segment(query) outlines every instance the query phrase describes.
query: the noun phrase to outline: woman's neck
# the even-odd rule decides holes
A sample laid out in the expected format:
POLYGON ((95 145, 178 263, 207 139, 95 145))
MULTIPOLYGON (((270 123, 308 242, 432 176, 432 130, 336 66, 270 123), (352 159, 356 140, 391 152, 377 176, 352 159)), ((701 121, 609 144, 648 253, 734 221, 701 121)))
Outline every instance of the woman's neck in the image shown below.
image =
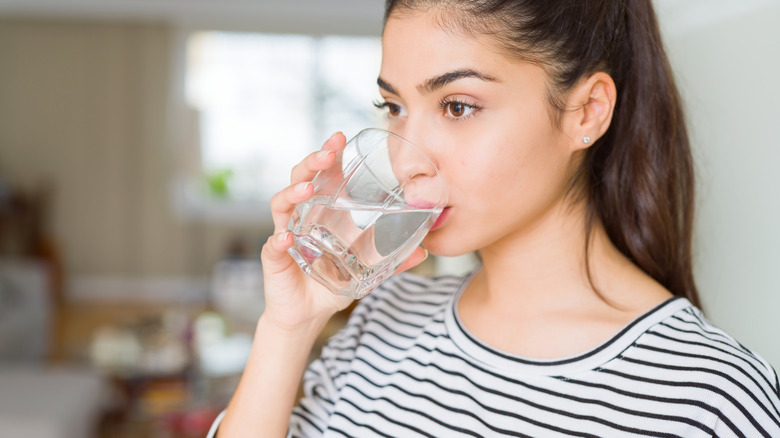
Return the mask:
MULTIPOLYGON (((585 239, 586 235, 584 206, 567 206, 562 203, 529 226, 485 248, 480 253, 484 264, 480 275, 489 297, 506 301, 522 300, 525 306, 531 305, 544 307, 546 304, 572 300, 570 295, 579 295, 590 289, 585 261, 585 239)), ((592 262, 606 257, 608 251, 600 242, 604 240, 600 235, 606 234, 600 224, 595 224, 593 232, 593 240, 590 250, 592 262)))
POLYGON ((594 224, 589 245, 590 278, 585 259, 585 237, 584 206, 562 206, 537 223, 533 230, 510 236, 482 250, 483 267, 474 277, 462 295, 458 308, 466 326, 480 339, 498 348, 532 357, 555 357, 579 352, 583 345, 592 347, 606 339, 635 318, 671 296, 668 291, 639 269, 613 245, 600 222, 594 224), (555 344, 539 337, 540 333, 563 337, 570 330, 580 331, 580 338, 569 338, 571 343, 555 344))

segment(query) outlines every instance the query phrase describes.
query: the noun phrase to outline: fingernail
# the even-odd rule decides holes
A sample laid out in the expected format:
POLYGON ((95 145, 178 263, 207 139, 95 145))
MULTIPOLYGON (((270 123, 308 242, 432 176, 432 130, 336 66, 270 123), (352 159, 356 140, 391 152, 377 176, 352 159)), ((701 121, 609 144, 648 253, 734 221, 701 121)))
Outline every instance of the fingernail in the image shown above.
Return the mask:
POLYGON ((279 233, 278 238, 279 242, 282 243, 286 242, 289 232, 284 232, 280 234, 279 233))
POLYGON ((323 150, 319 152, 318 151, 317 158, 320 159, 324 159, 336 151, 330 150, 323 150))
POLYGON ((341 134, 343 135, 341 131, 338 131, 331 135, 332 136, 328 139, 330 140, 334 139, 336 136, 341 134))
POLYGON ((424 256, 422 260, 423 261, 427 259, 429 255, 429 253, 427 249, 423 248, 424 254, 424 256))
POLYGON ((295 192, 300 193, 304 192, 311 183, 309 182, 301 182, 303 183, 299 183, 294 187, 295 192))

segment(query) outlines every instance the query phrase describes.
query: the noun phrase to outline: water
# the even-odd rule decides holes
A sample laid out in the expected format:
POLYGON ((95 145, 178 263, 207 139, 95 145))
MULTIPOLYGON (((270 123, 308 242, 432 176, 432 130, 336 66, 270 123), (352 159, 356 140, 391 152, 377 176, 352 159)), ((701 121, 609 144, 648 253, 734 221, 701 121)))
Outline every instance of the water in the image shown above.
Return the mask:
POLYGON ((329 204, 329 198, 316 197, 297 206, 292 216, 288 230, 294 235, 294 246, 288 251, 306 273, 324 285, 334 293, 351 296, 357 299, 363 297, 389 277, 420 243, 441 210, 437 209, 411 209, 404 205, 371 205, 354 203, 341 200, 334 204, 329 204))

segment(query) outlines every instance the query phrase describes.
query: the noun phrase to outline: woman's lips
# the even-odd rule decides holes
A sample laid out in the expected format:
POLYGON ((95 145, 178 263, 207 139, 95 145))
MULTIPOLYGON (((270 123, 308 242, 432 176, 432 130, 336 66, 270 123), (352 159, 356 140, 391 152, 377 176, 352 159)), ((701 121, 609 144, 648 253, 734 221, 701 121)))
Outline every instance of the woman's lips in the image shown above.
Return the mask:
POLYGON ((432 231, 442 226, 443 224, 446 220, 449 215, 450 211, 450 207, 445 207, 441 213, 439 215, 434 222, 433 226, 431 227, 431 231, 432 231))

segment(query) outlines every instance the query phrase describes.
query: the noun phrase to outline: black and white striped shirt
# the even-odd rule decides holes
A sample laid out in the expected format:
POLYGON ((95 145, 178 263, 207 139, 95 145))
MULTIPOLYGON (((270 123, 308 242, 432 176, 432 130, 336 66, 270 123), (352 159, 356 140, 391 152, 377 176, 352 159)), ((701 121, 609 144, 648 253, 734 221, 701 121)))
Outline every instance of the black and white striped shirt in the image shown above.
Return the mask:
POLYGON ((553 361, 528 360, 493 349, 473 337, 460 322, 455 305, 466 279, 451 277, 433 279, 405 274, 393 278, 360 302, 346 327, 332 339, 304 376, 305 397, 292 413, 290 437, 480 437, 503 436, 536 437, 612 437, 635 436, 674 437, 780 437, 780 394, 777 374, 767 362, 709 323, 685 298, 670 299, 634 321, 603 345, 579 356, 553 361))

